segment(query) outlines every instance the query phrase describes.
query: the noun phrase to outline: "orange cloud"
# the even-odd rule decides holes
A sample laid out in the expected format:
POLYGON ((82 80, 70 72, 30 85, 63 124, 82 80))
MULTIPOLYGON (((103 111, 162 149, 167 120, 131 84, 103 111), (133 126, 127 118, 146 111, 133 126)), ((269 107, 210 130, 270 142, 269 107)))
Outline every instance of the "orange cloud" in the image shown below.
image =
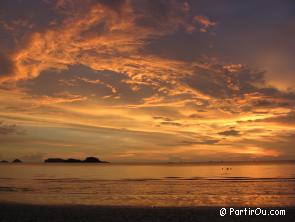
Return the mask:
POLYGON ((211 28, 217 25, 217 23, 209 20, 206 16, 200 15, 194 17, 194 21, 198 22, 201 26, 200 31, 203 32, 207 32, 209 28, 211 28))
MULTIPOLYGON (((203 58, 198 61, 187 61, 162 57, 145 51, 145 47, 152 41, 174 33, 179 30, 193 31, 196 25, 201 28, 201 32, 206 32, 218 24, 203 16, 190 16, 190 7, 188 3, 180 1, 136 1, 86 0, 82 7, 80 0, 60 0, 52 7, 57 16, 45 27, 28 30, 23 41, 19 41, 13 52, 0 54, 0 64, 2 68, 0 75, 0 118, 11 121, 8 125, 22 124, 29 129, 31 141, 20 138, 0 138, 4 141, 14 141, 19 145, 23 142, 38 149, 32 141, 37 141, 37 136, 47 138, 40 144, 50 150, 49 144, 60 148, 59 143, 51 143, 47 140, 62 141, 66 138, 92 152, 99 151, 114 158, 155 158, 165 150, 166 156, 160 159, 165 160, 176 154, 187 160, 202 157, 229 157, 241 155, 255 156, 280 156, 290 152, 291 143, 289 136, 281 152, 277 146, 278 141, 274 144, 269 144, 267 140, 272 137, 285 138, 280 132, 287 134, 293 133, 294 105, 294 93, 281 91, 267 84, 263 73, 241 64, 225 63, 217 59, 203 58)), ((10 23, 6 28, 17 33, 16 27, 31 26, 29 21, 12 27, 10 23)), ((21 34, 15 33, 16 39, 21 34)))
POLYGON ((129 1, 121 5, 113 5, 107 1, 100 1, 96 4, 88 1, 86 9, 79 11, 73 9, 67 4, 79 6, 76 1, 58 1, 56 5, 60 8, 60 13, 66 15, 60 26, 55 26, 40 32, 31 33, 28 43, 14 53, 15 69, 14 75, 10 76, 10 80, 18 80, 22 79, 35 78, 42 72, 49 69, 55 69, 62 70, 73 64, 82 64, 97 70, 112 70, 118 72, 128 72, 130 67, 140 65, 137 61, 146 60, 138 54, 140 49, 144 46, 146 40, 167 34, 176 30, 181 26, 185 26, 187 23, 185 16, 186 10, 177 8, 182 3, 170 3, 166 5, 167 9, 167 18, 157 14, 161 19, 155 20, 153 26, 137 24, 146 19, 152 20, 153 18, 149 16, 150 11, 140 11, 129 1), (119 10, 120 7, 120 14, 113 10, 119 10), (63 7, 68 6, 68 8, 63 7))

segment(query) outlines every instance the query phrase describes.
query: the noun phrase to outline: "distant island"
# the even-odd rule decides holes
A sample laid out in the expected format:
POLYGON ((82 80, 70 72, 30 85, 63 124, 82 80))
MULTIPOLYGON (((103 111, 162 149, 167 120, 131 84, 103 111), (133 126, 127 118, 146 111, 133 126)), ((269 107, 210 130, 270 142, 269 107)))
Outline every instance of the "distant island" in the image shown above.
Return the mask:
POLYGON ((106 161, 101 161, 101 160, 95 157, 88 157, 83 160, 71 158, 67 159, 57 158, 49 158, 43 161, 46 163, 110 163, 106 161))
MULTIPOLYGON (((11 162, 12 163, 21 163, 23 162, 19 159, 16 159, 11 162)), ((5 160, 1 160, 0 163, 11 163, 9 161, 5 160)))
POLYGON ((23 162, 19 159, 16 159, 11 162, 13 163, 21 163, 23 162))

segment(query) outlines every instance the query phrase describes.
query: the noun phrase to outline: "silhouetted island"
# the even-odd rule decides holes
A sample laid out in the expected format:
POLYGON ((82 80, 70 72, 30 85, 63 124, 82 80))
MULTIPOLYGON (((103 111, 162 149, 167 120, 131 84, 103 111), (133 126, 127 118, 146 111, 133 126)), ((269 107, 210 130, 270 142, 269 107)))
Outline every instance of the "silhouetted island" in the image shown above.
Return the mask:
POLYGON ((76 159, 72 158, 67 159, 57 158, 49 158, 44 161, 46 163, 109 163, 106 161, 102 161, 99 159, 95 157, 88 157, 83 160, 76 159))
POLYGON ((22 163, 22 161, 18 159, 16 159, 11 162, 13 163, 22 163))
POLYGON ((9 163, 9 161, 5 160, 1 160, 0 163, 9 163))

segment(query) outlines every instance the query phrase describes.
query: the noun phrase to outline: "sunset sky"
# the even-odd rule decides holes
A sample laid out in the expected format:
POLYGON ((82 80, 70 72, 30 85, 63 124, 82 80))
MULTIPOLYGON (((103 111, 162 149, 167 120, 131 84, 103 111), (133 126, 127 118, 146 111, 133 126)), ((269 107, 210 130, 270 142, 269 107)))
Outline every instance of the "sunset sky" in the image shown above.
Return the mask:
POLYGON ((193 0, 189 1, 169 0, 0 0, 0 160, 19 158, 28 162, 39 162, 49 157, 80 158, 87 156, 97 156, 102 159, 115 162, 202 161, 280 159, 295 159, 295 0, 193 0))

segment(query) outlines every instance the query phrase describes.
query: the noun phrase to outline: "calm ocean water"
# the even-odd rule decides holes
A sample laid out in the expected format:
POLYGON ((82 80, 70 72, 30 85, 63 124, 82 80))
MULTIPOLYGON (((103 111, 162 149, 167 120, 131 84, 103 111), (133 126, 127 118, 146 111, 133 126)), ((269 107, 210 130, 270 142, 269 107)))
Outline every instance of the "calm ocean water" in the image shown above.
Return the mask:
POLYGON ((253 164, 225 164, 178 164, 144 165, 96 164, 0 164, 0 201, 43 204, 82 204, 105 205, 156 206, 295 206, 295 164, 288 163, 280 164, 253 164))

